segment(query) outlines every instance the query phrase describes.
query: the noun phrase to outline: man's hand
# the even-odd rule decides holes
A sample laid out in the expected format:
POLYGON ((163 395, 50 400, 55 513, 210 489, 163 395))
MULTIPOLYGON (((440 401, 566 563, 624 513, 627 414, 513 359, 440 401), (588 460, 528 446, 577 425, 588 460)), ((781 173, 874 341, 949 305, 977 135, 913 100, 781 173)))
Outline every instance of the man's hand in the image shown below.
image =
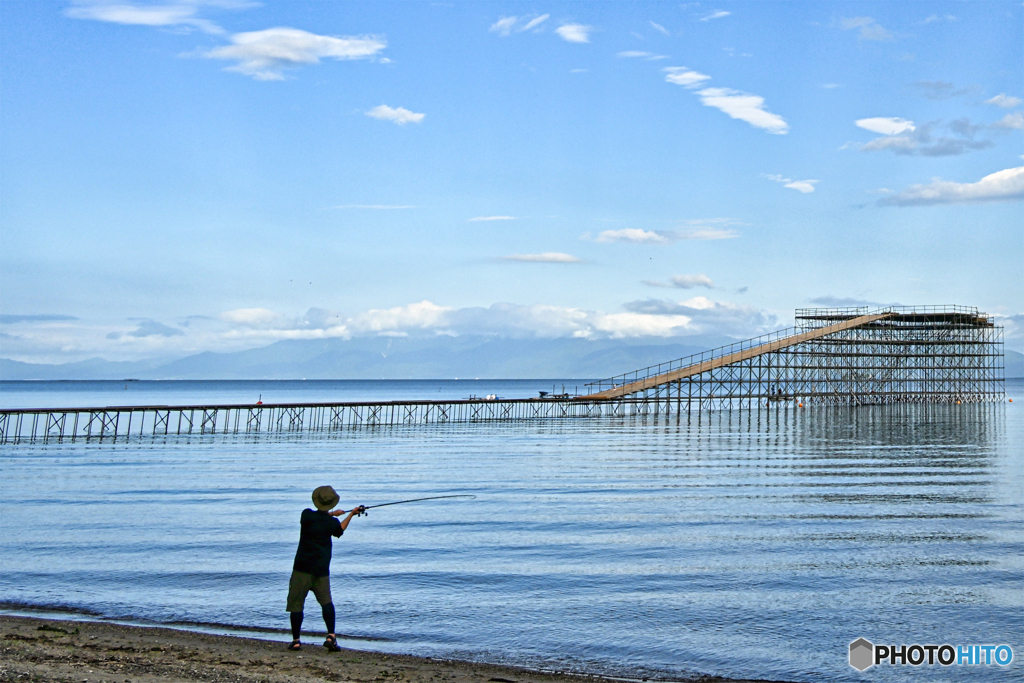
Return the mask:
POLYGON ((366 510, 365 506, 361 506, 354 508, 346 513, 346 511, 341 509, 334 510, 329 513, 331 516, 338 517, 348 513, 349 517, 354 516, 365 514, 366 510))

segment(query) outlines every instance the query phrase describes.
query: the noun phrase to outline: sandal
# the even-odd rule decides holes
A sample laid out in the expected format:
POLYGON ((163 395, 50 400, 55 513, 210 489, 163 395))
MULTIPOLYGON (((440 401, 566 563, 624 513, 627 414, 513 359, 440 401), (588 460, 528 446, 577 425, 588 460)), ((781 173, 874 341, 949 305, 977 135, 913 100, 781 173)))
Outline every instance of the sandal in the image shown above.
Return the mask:
POLYGON ((328 635, 323 645, 324 648, 331 652, 336 652, 341 650, 340 646, 338 646, 337 641, 335 636, 328 635))
POLYGON ((287 648, 287 650, 292 651, 297 651, 301 650, 301 645, 300 641, 296 640, 291 642, 287 648))

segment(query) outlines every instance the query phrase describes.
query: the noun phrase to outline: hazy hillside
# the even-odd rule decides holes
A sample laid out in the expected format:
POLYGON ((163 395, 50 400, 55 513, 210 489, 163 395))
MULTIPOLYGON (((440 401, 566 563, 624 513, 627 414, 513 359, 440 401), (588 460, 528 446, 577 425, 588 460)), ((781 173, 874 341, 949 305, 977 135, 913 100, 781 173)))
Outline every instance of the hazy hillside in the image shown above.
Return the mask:
POLYGON ((519 340, 477 336, 418 338, 386 338, 283 341, 261 348, 232 353, 203 353, 158 365, 148 362, 110 362, 97 359, 62 365, 27 364, 9 360, 0 360, 0 373, 3 379, 338 379, 531 378, 555 377, 600 378, 675 359, 733 341, 723 337, 690 338, 687 344, 642 344, 621 340, 590 341, 579 339, 519 340))

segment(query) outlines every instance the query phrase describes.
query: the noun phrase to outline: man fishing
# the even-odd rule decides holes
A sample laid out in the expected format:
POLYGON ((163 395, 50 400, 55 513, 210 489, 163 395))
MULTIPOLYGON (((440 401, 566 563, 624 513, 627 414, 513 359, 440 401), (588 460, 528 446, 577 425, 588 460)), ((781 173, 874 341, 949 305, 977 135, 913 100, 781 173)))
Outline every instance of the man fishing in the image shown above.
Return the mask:
POLYGON ((364 506, 358 506, 349 511, 344 519, 339 522, 338 517, 345 514, 345 510, 334 510, 341 498, 331 486, 320 486, 313 491, 312 498, 316 510, 306 509, 302 512, 300 538, 291 575, 286 609, 290 614, 292 641, 288 649, 294 651, 301 650, 300 634, 305 600, 311 589, 321 606, 327 634, 324 646, 328 651, 339 651, 335 631, 336 614, 330 590, 329 569, 332 553, 332 537, 341 537, 353 517, 366 511, 364 506))

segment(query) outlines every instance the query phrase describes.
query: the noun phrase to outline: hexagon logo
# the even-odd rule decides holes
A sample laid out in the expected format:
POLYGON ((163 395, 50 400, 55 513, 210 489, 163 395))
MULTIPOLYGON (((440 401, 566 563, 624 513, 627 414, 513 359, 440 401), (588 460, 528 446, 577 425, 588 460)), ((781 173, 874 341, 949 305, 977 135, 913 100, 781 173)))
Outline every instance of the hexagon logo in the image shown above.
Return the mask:
POLYGON ((849 644, 849 665, 861 672, 874 665, 873 644, 863 638, 859 638, 849 644))

